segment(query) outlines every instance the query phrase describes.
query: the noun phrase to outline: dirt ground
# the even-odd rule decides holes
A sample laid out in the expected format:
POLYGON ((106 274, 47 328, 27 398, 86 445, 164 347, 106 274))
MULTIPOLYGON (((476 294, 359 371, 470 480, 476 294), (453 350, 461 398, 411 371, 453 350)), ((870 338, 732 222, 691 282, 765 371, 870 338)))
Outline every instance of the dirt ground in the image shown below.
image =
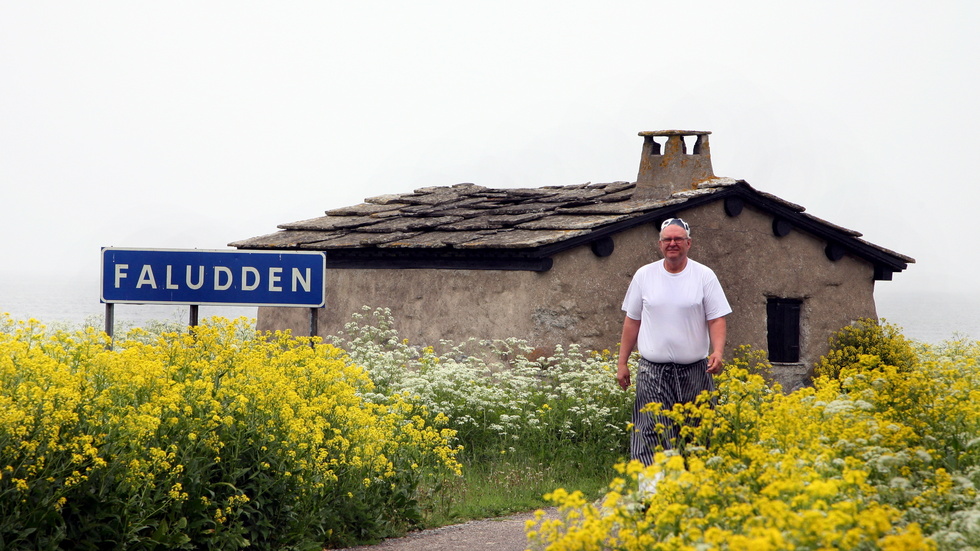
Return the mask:
MULTIPOLYGON (((525 522, 534 518, 534 512, 527 512, 499 518, 480 520, 412 533, 404 537, 387 540, 376 545, 353 547, 341 551, 449 551, 472 550, 523 551, 528 548, 525 533, 525 522)), ((554 508, 546 509, 546 516, 553 516, 557 513, 554 508)))

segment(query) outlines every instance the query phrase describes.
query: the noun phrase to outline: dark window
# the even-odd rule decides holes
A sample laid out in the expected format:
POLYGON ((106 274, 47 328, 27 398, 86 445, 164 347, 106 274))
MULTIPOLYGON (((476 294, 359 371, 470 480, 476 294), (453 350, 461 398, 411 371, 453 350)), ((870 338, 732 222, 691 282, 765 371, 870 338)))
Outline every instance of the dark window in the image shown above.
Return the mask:
POLYGON ((795 363, 800 361, 800 316, 802 300, 798 299, 776 298, 769 298, 767 304, 767 322, 769 358, 770 362, 787 363, 795 363))

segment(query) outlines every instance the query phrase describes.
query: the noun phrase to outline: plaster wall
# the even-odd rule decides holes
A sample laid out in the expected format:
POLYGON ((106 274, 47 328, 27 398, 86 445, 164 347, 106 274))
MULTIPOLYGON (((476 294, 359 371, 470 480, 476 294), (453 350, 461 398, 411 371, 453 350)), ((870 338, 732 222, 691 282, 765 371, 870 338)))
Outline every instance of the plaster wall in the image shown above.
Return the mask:
MULTIPOLYGON (((320 335, 336 334, 363 306, 391 308, 398 333, 412 342, 434 344, 443 339, 461 342, 472 337, 483 339, 523 338, 546 354, 557 344, 579 343, 585 349, 613 349, 618 343, 622 325, 621 301, 633 272, 640 263, 617 252, 600 259, 586 246, 555 255, 553 268, 547 272, 490 270, 342 269, 326 270, 326 306, 317 318, 320 335)), ((298 334, 306 334, 309 328, 306 309, 260 308, 258 328, 264 330, 290 328, 298 334)), ((656 234, 649 226, 637 232, 650 241, 645 261, 650 261, 656 234)))
MULTIPOLYGON (((436 344, 441 338, 459 342, 471 338, 523 338, 546 353, 557 344, 579 343, 584 349, 616 349, 620 338, 623 316, 620 306, 631 277, 641 265, 660 259, 655 226, 645 225, 614 235, 615 251, 608 257, 596 257, 587 245, 554 256, 554 267, 547 272, 464 270, 397 270, 329 269, 326 274, 326 307, 318 315, 319 334, 337 334, 362 306, 391 308, 399 334, 417 344, 436 344)), ((747 205, 738 217, 727 217, 721 200, 680 213, 692 225, 692 257, 715 270, 735 311, 728 317, 728 358, 736 346, 747 343, 758 349, 767 349, 767 297, 801 298, 801 362, 776 366, 776 377, 788 391, 806 382, 811 366, 827 351, 829 335, 860 317, 875 317, 873 266, 849 255, 833 263, 824 255, 825 242, 796 230, 781 238, 772 233, 772 217, 747 205)), ((298 334, 308 334, 307 309, 261 308, 257 328, 264 330, 289 328, 298 334)))
POLYGON ((829 338, 834 332, 860 318, 875 317, 873 266, 866 261, 847 255, 837 261, 830 261, 823 252, 827 242, 795 229, 783 237, 776 237, 772 230, 772 216, 747 205, 738 217, 727 217, 721 201, 684 213, 685 219, 692 224, 693 243, 690 257, 713 267, 735 312, 728 319, 728 348, 746 343, 757 349, 767 349, 767 299, 771 297, 802 299, 800 339, 801 355, 799 363, 774 365, 774 374, 788 391, 806 382, 813 366, 829 349, 829 338))

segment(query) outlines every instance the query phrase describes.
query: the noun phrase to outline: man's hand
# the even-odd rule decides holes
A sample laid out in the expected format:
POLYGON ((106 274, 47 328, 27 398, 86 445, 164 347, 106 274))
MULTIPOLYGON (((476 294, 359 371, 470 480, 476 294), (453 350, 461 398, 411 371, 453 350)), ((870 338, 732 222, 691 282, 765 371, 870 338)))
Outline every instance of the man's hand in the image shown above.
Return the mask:
POLYGON ((631 385, 631 378, 630 371, 628 365, 620 365, 618 368, 616 377, 619 384, 624 391, 631 385))
POLYGON ((628 315, 624 317, 623 329, 618 359, 618 368, 616 377, 622 389, 626 390, 631 385, 631 378, 628 364, 630 356, 637 342, 641 321, 632 319, 628 315))
POLYGON ((707 373, 712 374, 718 374, 722 372, 723 368, 723 360, 721 352, 717 352, 710 355, 707 360, 707 373))
POLYGON ((707 321, 712 353, 708 356, 708 367, 707 372, 711 375, 721 373, 723 369, 723 351, 725 346, 727 327, 725 316, 707 321))

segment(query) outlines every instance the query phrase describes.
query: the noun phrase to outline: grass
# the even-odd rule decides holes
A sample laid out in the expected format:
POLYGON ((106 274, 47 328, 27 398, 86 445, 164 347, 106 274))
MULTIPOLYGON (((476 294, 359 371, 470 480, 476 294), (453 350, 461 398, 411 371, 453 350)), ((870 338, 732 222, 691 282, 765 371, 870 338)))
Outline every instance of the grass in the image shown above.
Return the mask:
POLYGON ((617 474, 612 466, 586 465, 574 460, 545 462, 531 461, 524 458, 504 457, 495 461, 470 464, 464 463, 463 475, 441 494, 446 497, 434 499, 430 504, 431 508, 426 511, 425 526, 429 528, 450 525, 477 519, 492 518, 544 508, 553 505, 544 499, 544 495, 559 487, 578 490, 591 499, 599 498, 608 488, 608 483, 617 474))

